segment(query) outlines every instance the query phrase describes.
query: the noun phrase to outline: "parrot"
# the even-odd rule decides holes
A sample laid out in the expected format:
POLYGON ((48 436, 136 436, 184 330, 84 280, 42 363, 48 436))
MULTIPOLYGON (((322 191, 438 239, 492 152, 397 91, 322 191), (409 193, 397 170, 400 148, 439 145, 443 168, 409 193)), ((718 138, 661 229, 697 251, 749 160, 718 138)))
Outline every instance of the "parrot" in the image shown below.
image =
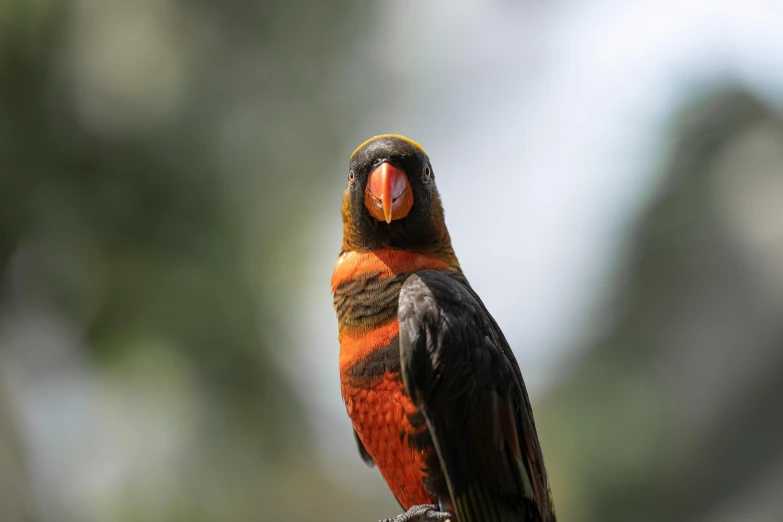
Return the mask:
POLYGON ((342 201, 343 240, 330 285, 338 324, 340 388, 360 456, 369 467, 377 467, 404 512, 386 522, 443 521, 469 522, 556 521, 554 502, 526 388, 519 366, 505 336, 464 275, 451 244, 432 165, 422 146, 403 135, 385 134, 367 139, 350 155, 347 186, 342 201))

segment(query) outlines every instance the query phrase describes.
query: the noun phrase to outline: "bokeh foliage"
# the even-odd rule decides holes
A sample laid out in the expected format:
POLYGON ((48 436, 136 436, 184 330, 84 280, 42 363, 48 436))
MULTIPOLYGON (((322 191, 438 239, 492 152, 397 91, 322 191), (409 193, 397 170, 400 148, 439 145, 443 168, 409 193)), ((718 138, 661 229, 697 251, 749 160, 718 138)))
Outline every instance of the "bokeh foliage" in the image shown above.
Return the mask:
MULTIPOLYGON (((308 462, 312 435, 304 427, 300 402, 272 359, 280 353, 280 280, 295 277, 299 260, 284 259, 276 252, 301 225, 302 187, 318 190, 330 178, 310 175, 339 162, 343 136, 332 130, 349 126, 362 101, 339 92, 342 75, 352 67, 344 51, 362 32, 359 22, 367 9, 362 3, 190 2, 147 0, 131 6, 120 2, 11 0, 0 5, 0 266, 5 284, 3 306, 7 326, 25 315, 46 316, 75 330, 90 376, 99 383, 116 378, 142 406, 155 408, 186 442, 161 469, 137 471, 102 500, 106 505, 64 507, 55 496, 33 511, 62 520, 108 519, 119 520, 272 520, 316 509, 286 498, 292 481, 316 491, 314 498, 340 497, 308 462), (142 483, 150 473, 157 474, 164 492, 151 502, 142 483)), ((22 359, 20 377, 58 378, 56 363, 40 370, 20 352, 28 347, 24 342, 6 348, 7 357, 22 359)), ((36 498, 47 497, 47 484, 36 484, 36 498)))
POLYGON ((571 376, 540 405, 553 473, 562 487, 561 511, 567 520, 760 520, 783 512, 774 490, 780 488, 780 416, 771 413, 780 409, 783 377, 783 292, 780 205, 783 187, 783 122, 778 113, 741 89, 722 89, 694 100, 672 123, 669 157, 664 159, 661 186, 631 229, 615 284, 594 320, 604 326, 597 342, 584 347, 571 376))

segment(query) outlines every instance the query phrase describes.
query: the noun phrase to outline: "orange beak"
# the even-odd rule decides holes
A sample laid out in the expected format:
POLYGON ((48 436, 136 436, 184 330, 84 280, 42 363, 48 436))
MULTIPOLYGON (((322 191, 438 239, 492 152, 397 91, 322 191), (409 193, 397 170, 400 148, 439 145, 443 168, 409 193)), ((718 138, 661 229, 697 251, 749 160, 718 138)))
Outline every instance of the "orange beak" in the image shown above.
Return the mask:
POLYGON ((387 162, 386 161, 370 173, 365 194, 365 205, 372 216, 389 224, 392 220, 404 218, 409 212, 413 203, 413 198, 407 178, 403 171, 387 162))

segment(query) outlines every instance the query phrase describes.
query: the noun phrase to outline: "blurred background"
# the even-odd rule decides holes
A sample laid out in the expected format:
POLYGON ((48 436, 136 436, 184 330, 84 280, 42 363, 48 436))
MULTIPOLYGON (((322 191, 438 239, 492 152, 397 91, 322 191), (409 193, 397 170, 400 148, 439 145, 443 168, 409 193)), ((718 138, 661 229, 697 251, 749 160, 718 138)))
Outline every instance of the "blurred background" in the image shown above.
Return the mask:
POLYGON ((505 1, 266 2, 258 0, 1 0, 0 5, 0 522, 242 522, 259 521, 368 522, 400 511, 377 471, 359 460, 339 392, 337 329, 328 285, 342 236, 339 209, 350 153, 363 139, 382 132, 402 133, 424 144, 434 164, 451 234, 464 271, 511 341, 530 389, 560 521, 768 521, 783 519, 783 104, 783 4, 777 0, 669 1, 505 1))

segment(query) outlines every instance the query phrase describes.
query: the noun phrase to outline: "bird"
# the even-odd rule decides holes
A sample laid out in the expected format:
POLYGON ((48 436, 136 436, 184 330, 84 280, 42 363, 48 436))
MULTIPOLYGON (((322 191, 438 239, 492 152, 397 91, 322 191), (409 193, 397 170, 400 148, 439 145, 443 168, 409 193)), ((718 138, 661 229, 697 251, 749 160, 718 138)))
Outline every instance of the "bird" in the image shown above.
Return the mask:
POLYGON ((338 323, 340 388, 361 458, 371 467, 376 466, 404 511, 386 522, 440 521, 473 522, 556 521, 554 502, 529 399, 520 368, 504 334, 466 278, 453 249, 431 161, 420 144, 402 135, 384 134, 365 140, 350 156, 347 185, 342 202, 343 239, 330 285, 338 323))

